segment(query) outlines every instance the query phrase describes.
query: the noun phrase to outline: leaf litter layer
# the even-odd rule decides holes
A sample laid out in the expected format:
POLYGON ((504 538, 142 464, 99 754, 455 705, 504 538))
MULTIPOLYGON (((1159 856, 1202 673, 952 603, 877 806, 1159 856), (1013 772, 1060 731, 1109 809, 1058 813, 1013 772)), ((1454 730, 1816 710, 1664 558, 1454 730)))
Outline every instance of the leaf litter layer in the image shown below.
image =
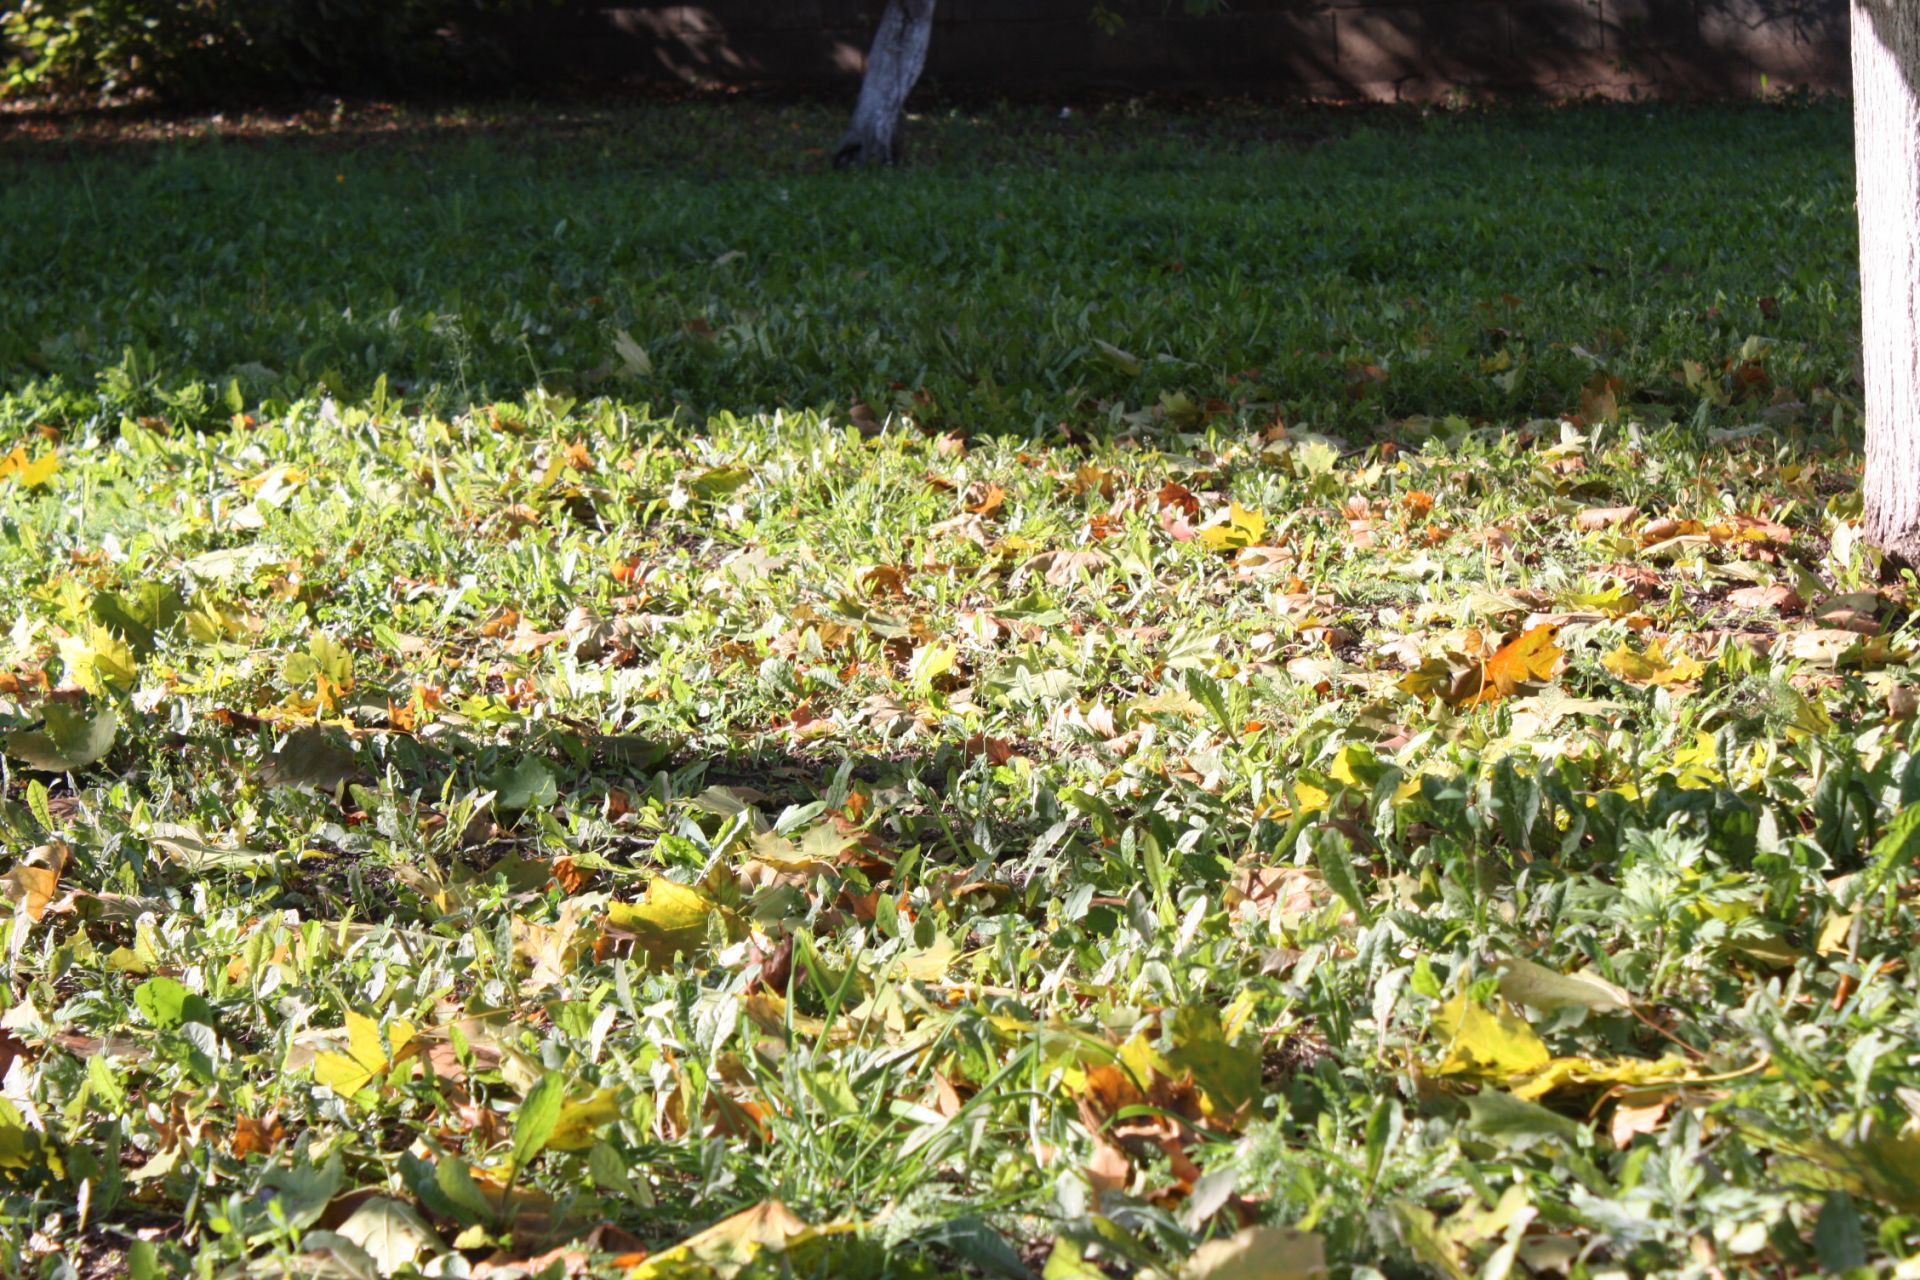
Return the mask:
POLYGON ((1687 113, 1643 108, 1320 121, 1307 148, 1283 124, 1096 116, 1097 163, 1038 117, 932 119, 918 170, 825 179, 791 154, 827 117, 766 109, 752 143, 684 150, 741 118, 685 107, 601 121, 540 151, 406 135, 358 147, 192 145, 21 161, 0 235, 8 276, 0 431, 0 820, 10 984, 0 1023, 0 1270, 218 1274, 1263 1276, 1809 1272, 1895 1264, 1920 1248, 1911 946, 1920 830, 1908 600, 1860 543, 1845 113, 1806 106, 1687 113), (986 127, 1011 122, 1046 145, 997 155, 986 127))

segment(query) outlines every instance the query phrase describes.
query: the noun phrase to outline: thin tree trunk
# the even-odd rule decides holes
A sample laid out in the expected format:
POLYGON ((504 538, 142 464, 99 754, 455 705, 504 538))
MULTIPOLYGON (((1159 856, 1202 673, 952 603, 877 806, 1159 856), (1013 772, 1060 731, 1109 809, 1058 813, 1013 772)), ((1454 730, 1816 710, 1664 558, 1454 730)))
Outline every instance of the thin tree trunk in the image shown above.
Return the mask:
POLYGON ((833 161, 838 168, 861 164, 894 164, 898 157, 895 136, 906 100, 924 68, 931 37, 935 0, 888 0, 867 60, 860 95, 849 127, 836 149, 833 161))
POLYGON ((1920 8, 1910 0, 1853 0, 1852 44, 1866 425, 1865 524, 1867 537, 1897 567, 1920 567, 1920 8))

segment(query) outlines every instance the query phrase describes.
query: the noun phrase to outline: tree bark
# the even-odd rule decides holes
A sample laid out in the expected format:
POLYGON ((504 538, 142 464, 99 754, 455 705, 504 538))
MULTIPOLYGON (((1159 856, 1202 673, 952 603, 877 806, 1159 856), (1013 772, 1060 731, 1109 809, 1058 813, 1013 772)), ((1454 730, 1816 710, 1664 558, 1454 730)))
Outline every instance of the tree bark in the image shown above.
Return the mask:
POLYGON ((860 164, 894 164, 898 157, 895 136, 905 102, 923 70, 931 37, 935 0, 888 0, 868 57, 860 94, 849 128, 835 150, 834 165, 842 168, 860 164))
POLYGON ((1866 419, 1866 469, 1863 488, 1866 538, 1884 552, 1891 567, 1920 567, 1920 7, 1911 0, 1853 0, 1852 53, 1861 281, 1863 361, 1866 419))

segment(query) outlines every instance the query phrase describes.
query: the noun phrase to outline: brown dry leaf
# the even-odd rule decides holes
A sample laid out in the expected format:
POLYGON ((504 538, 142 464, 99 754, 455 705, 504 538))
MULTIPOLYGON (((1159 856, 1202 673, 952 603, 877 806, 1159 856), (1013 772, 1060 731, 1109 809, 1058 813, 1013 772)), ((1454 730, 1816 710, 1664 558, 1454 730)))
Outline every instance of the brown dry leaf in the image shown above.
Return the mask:
POLYGON ((0 877, 0 893, 10 902, 22 906, 29 919, 36 923, 43 919, 58 887, 59 878, 68 861, 69 853, 65 845, 43 845, 29 851, 15 867, 0 877))
POLYGON ((1292 571, 1297 558, 1284 548, 1273 546, 1251 546, 1240 549, 1235 558, 1234 565, 1236 577, 1243 578, 1263 577, 1292 571))
POLYGON ((1489 526, 1471 532, 1468 536, 1474 542, 1484 547, 1488 553, 1496 557, 1502 556, 1513 547, 1514 541, 1512 534, 1496 526, 1489 526))
POLYGON ((970 756, 984 756, 995 766, 1004 765, 1014 758, 1015 754, 1010 744, 1003 739, 993 738, 981 733, 969 737, 963 745, 964 752, 970 756))
POLYGON ((1187 517, 1197 516, 1201 508, 1200 500, 1189 488, 1177 482, 1169 480, 1156 493, 1156 505, 1163 510, 1171 510, 1187 517))
POLYGON ((983 486, 977 484, 969 487, 963 509, 968 513, 987 518, 997 515, 1003 509, 1006 499, 1006 494, 1003 488, 996 484, 987 484, 983 486))
POLYGON ((1277 907, 1283 917, 1299 916, 1318 910, 1330 901, 1330 893, 1317 873, 1311 869, 1287 866, 1249 867, 1228 889, 1224 904, 1247 920, 1264 920, 1277 907))
POLYGON ((1820 626, 1868 635, 1876 634, 1882 629, 1877 617, 1883 603, 1876 594, 1868 592, 1843 594, 1825 602, 1816 610, 1815 622, 1820 626))
POLYGON ((1048 585, 1062 587, 1074 585, 1083 573, 1096 573, 1107 566, 1109 559, 1103 552, 1089 550, 1064 550, 1041 553, 1030 558, 1023 567, 1030 572, 1041 575, 1048 585))
POLYGON ((1640 514, 1638 506, 1590 507, 1577 513, 1574 522, 1577 529, 1589 532, 1616 527, 1630 522, 1640 514))
POLYGON ((1804 609, 1804 603, 1797 593, 1789 587, 1775 584, 1754 586, 1738 589, 1728 594, 1727 602, 1735 608, 1754 610, 1770 610, 1785 616, 1796 615, 1804 609))
POLYGON ((476 631, 482 638, 498 638, 505 635, 510 635, 521 622, 521 614, 510 608, 503 609, 477 625, 476 631))
POLYGON ((990 546, 992 541, 979 514, 966 513, 935 524, 929 527, 929 533, 938 537, 953 537, 974 543, 983 548, 990 546))
POLYGON ((1616 1103, 1609 1124, 1609 1133, 1616 1146, 1624 1150, 1636 1135, 1655 1133, 1658 1129, 1672 1100, 1670 1096, 1657 1096, 1649 1102, 1637 1104, 1625 1097, 1616 1103))
POLYGON ((1642 547, 1648 547, 1682 537, 1705 537, 1707 533, 1706 527, 1697 520, 1664 517, 1650 522, 1641 530, 1639 537, 1642 547))
POLYGON ((1788 658, 1831 667, 1877 665, 1900 658, 1904 654, 1884 637, 1862 635, 1853 631, 1835 628, 1812 628, 1784 636, 1778 644, 1788 658))
POLYGON ((935 1093, 933 1109, 947 1119, 951 1119, 959 1114, 964 1104, 957 1087, 943 1074, 937 1070, 934 1073, 934 1087, 935 1093))
POLYGON ((243 1157, 250 1154, 270 1154, 279 1144, 285 1135, 284 1127, 276 1115, 270 1113, 260 1119, 244 1116, 238 1117, 230 1138, 230 1150, 236 1156, 243 1157))
POLYGON ((1110 1141, 1096 1137, 1093 1154, 1086 1168, 1087 1181, 1095 1191, 1123 1192, 1131 1178, 1132 1164, 1123 1148, 1110 1141))
POLYGON ((859 575, 859 581, 869 594, 896 596, 903 594, 911 572, 905 565, 882 565, 870 566, 859 575))

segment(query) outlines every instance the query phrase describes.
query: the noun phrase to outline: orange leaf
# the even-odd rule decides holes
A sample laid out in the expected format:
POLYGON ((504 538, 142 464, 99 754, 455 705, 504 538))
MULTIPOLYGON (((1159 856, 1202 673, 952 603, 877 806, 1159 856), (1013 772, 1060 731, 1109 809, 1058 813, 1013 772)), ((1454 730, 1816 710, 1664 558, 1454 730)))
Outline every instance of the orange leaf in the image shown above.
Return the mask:
POLYGON ((969 490, 969 500, 964 503, 964 508, 967 512, 989 517, 998 514, 1007 499, 1004 489, 996 484, 987 484, 983 491, 974 496, 974 488, 969 490))
POLYGON ((1550 680, 1564 652, 1555 642, 1560 629, 1557 625, 1541 625, 1529 629, 1486 659, 1477 672, 1469 672, 1463 688, 1456 684, 1456 691, 1463 695, 1450 700, 1462 706, 1475 706, 1513 695, 1523 683, 1550 680))

